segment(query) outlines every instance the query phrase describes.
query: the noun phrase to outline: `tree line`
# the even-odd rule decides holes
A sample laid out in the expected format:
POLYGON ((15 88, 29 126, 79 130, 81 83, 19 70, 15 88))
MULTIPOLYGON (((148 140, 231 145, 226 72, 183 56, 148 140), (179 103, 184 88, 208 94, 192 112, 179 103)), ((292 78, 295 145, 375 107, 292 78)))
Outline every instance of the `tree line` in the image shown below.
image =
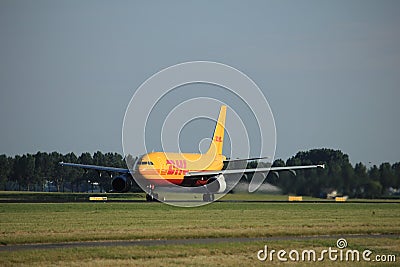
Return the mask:
POLYGON ((325 164, 325 169, 316 169, 300 170, 296 171, 296 176, 287 172, 279 173, 279 178, 272 173, 268 174, 267 181, 280 187, 284 194, 294 194, 308 196, 321 197, 325 198, 331 192, 336 191, 338 195, 348 196, 352 198, 370 198, 393 197, 400 197, 400 161, 392 165, 389 163, 383 163, 378 166, 374 165, 369 167, 360 162, 353 166, 349 161, 349 156, 339 150, 327 149, 314 149, 309 151, 299 152, 285 162, 280 159, 274 161, 273 166, 288 166, 318 164, 325 164))
MULTIPOLYGON (((315 149, 299 153, 285 161, 278 159, 273 162, 273 166, 287 166, 317 164, 326 164, 326 169, 297 170, 295 175, 289 172, 280 172, 279 174, 269 173, 266 182, 279 186, 284 194, 293 194, 318 197, 325 197, 330 191, 336 191, 340 194, 355 198, 373 198, 393 196, 399 195, 400 183, 400 162, 393 164, 383 163, 378 166, 374 165, 369 167, 360 162, 352 166, 347 155, 339 150, 327 149, 315 149)), ((111 173, 99 173, 92 170, 86 171, 78 168, 64 167, 59 166, 58 162, 65 162, 126 168, 125 160, 119 153, 104 153, 97 151, 93 155, 87 152, 78 156, 73 153, 69 153, 64 155, 57 152, 48 153, 40 152, 33 154, 16 155, 15 158, 0 154, 0 190, 77 192, 89 192, 94 190, 111 191, 111 173)), ((249 162, 248 168, 254 168, 257 162, 249 162)), ((135 160, 130 156, 127 160, 131 162, 135 160)))
POLYGON ((86 192, 93 191, 94 187, 100 189, 100 191, 107 191, 111 190, 111 181, 110 174, 106 173, 101 173, 91 170, 86 171, 80 168, 64 167, 60 166, 59 162, 66 162, 83 164, 109 166, 126 168, 126 164, 124 159, 119 153, 108 153, 104 154, 99 151, 92 154, 85 152, 78 156, 73 153, 63 154, 56 152, 49 153, 43 152, 38 152, 35 154, 16 155, 15 157, 9 157, 5 155, 0 155, 0 190, 37 191, 80 192, 86 192))

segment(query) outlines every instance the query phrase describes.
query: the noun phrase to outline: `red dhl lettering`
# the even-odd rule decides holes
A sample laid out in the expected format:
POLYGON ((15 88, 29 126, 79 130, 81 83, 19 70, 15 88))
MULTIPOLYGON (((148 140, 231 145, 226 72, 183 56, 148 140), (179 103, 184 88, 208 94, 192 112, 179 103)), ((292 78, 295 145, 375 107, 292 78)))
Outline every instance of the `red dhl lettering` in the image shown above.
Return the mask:
POLYGON ((171 165, 169 169, 160 169, 159 171, 160 175, 186 175, 187 172, 189 172, 189 170, 179 169, 173 169, 171 165))
POLYGON ((182 169, 186 169, 187 165, 186 160, 168 160, 167 158, 166 163, 167 165, 171 165, 175 167, 175 168, 182 169))
POLYGON ((161 175, 184 175, 189 171, 186 169, 187 165, 186 160, 166 160, 166 164, 169 165, 168 168, 169 169, 161 169, 160 172, 161 175))

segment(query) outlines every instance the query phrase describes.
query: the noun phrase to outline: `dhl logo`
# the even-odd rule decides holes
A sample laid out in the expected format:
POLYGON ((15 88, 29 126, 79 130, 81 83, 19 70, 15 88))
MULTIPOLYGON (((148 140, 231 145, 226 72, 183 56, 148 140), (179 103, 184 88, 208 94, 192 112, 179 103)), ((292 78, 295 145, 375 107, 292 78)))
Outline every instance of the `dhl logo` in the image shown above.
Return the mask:
POLYGON ((186 160, 166 160, 166 164, 168 165, 168 169, 162 169, 160 174, 163 175, 184 175, 188 172, 186 160))
POLYGON ((186 160, 166 160, 166 164, 169 165, 175 166, 177 168, 182 169, 186 169, 186 160))

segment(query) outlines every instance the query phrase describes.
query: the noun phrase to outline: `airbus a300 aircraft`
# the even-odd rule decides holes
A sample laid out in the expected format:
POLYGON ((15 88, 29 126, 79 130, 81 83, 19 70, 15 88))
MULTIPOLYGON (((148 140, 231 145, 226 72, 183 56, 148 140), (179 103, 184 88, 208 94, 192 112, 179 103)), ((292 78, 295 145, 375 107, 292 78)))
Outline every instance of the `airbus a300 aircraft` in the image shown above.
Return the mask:
MULTIPOLYGON (((158 199, 158 195, 154 192, 154 188, 175 185, 187 187, 205 187, 207 192, 203 194, 203 201, 213 201, 215 193, 223 193, 227 187, 225 177, 230 174, 267 173, 270 171, 276 172, 283 171, 293 171, 297 169, 324 168, 324 165, 291 166, 289 167, 272 167, 252 169, 223 169, 224 164, 230 161, 222 154, 224 137, 224 130, 226 114, 226 106, 221 106, 212 141, 207 152, 203 154, 195 153, 178 153, 156 152, 149 153, 139 157, 131 168, 119 168, 59 162, 59 164, 63 166, 79 167, 85 169, 92 169, 99 172, 118 173, 119 175, 112 180, 112 187, 115 192, 126 192, 130 190, 133 182, 133 177, 148 189, 146 197, 148 201, 158 199)), ((244 159, 240 161, 253 160, 255 159, 244 159)))

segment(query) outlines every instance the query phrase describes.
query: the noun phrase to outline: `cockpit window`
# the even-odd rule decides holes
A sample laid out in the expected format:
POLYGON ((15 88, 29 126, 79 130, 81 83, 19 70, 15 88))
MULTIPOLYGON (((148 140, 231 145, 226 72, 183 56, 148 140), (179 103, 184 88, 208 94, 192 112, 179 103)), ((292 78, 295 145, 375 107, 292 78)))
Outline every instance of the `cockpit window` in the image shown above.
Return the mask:
POLYGON ((149 161, 142 161, 137 163, 139 164, 137 165, 154 165, 153 162, 149 161))

